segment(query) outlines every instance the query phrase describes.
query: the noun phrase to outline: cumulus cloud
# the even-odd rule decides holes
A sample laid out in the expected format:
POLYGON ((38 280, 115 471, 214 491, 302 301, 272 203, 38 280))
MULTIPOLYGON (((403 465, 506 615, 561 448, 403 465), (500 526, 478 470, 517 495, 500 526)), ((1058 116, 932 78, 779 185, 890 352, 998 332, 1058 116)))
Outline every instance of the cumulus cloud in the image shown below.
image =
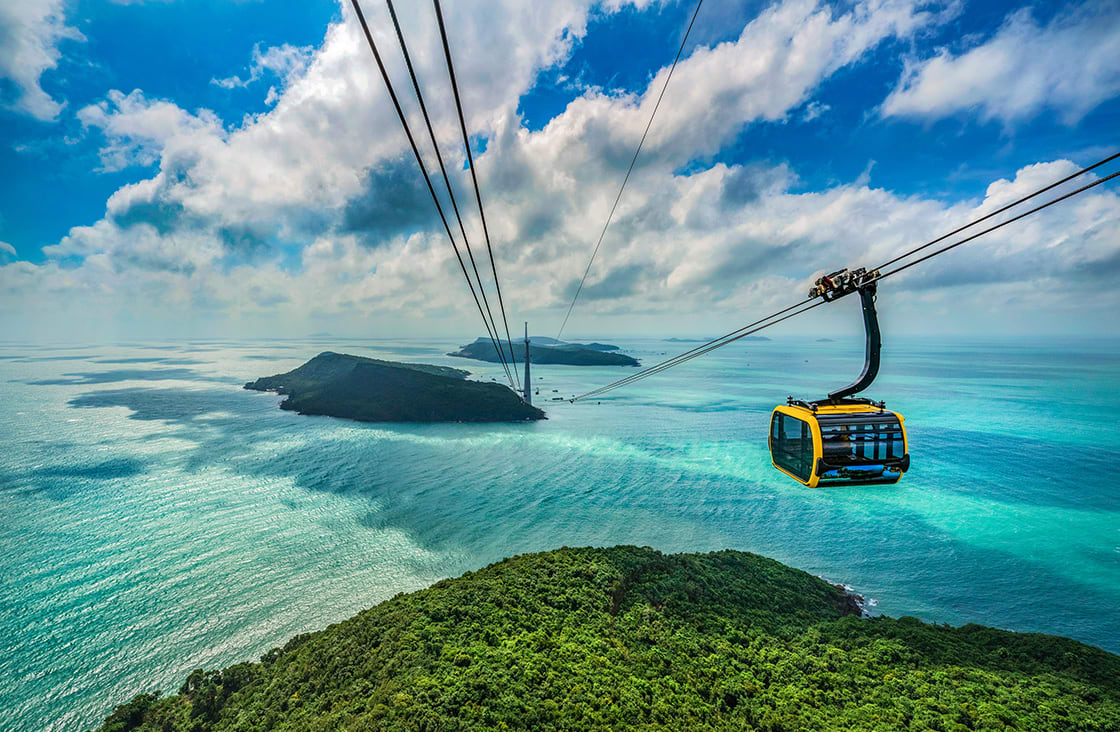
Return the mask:
POLYGON ((169 101, 148 99, 139 89, 127 94, 112 89, 105 100, 78 110, 77 117, 85 128, 97 128, 104 134, 107 143, 99 152, 103 171, 117 171, 134 165, 145 166, 155 163, 169 146, 197 146, 202 137, 222 137, 224 133, 220 119, 211 111, 203 109, 192 115, 169 101))
MULTIPOLYGON (((122 188, 108 200, 105 217, 44 249, 46 263, 0 266, 0 296, 49 309, 63 303, 86 312, 115 307, 201 312, 290 323, 305 317, 347 317, 365 323, 438 319, 445 329, 478 327, 467 290, 354 19, 344 3, 342 17, 270 110, 231 128, 204 111, 190 113, 166 101, 118 92, 81 112, 87 127, 105 132, 104 166, 159 162, 153 177, 122 188)), ((1063 160, 1025 168, 1012 179, 995 183, 982 200, 950 204, 873 187, 867 176, 814 191, 800 190, 797 172, 787 164, 707 165, 703 162, 754 122, 800 119, 814 109, 812 93, 836 71, 860 62, 881 42, 913 36, 945 19, 923 5, 899 0, 865 0, 839 9, 809 0, 784 0, 763 11, 732 40, 697 49, 681 61, 587 285, 575 325, 618 314, 664 326, 667 312, 739 319, 799 296, 816 268, 871 264, 997 206, 1027 187, 1059 177, 1074 165, 1063 160)), ((486 149, 476 159, 507 306, 513 312, 544 318, 568 303, 668 69, 661 69, 640 94, 584 93, 540 130, 529 131, 516 113, 518 102, 540 73, 563 60, 586 27, 588 3, 527 4, 453 4, 450 28, 471 131, 486 137, 486 149)), ((928 311, 973 297, 962 284, 983 278, 989 291, 1011 299, 1028 288, 1059 300, 1064 286, 1120 262, 1119 245, 1107 236, 1120 222, 1117 195, 1100 190, 906 276, 928 311)), ((447 81, 433 20, 416 4, 402 13, 471 236, 482 242, 452 107, 440 104, 447 81)), ((386 18, 371 17, 386 55, 395 48, 386 18)), ((391 71, 407 92, 403 63, 393 54, 391 71)))
POLYGON ((17 252, 13 245, 3 241, 0 241, 0 257, 5 257, 9 256, 13 258, 17 256, 17 252))
MULTIPOLYGON (((361 208, 377 210, 369 196, 372 176, 406 152, 405 142, 349 4, 342 4, 344 22, 331 25, 323 43, 303 72, 292 79, 272 110, 226 132, 212 115, 204 110, 191 114, 163 101, 146 99, 141 92, 113 92, 106 101, 83 110, 82 122, 105 131, 107 144, 102 154, 105 169, 160 160, 160 173, 150 181, 121 190, 108 203, 110 218, 119 221, 156 216, 167 229, 176 215, 188 224, 219 219, 236 223, 278 222, 298 236, 318 236, 328 223, 339 224, 348 201, 360 199, 349 220, 352 229, 363 230, 361 208)), ((560 61, 584 29, 588 2, 558 2, 539 7, 513 1, 487 4, 481 9, 457 4, 452 12, 459 75, 472 127, 483 130, 493 127, 493 115, 509 115, 540 69, 560 61), (492 48, 504 48, 504 55, 492 54, 492 48), (503 22, 484 21, 499 16, 503 22)), ((446 98, 447 79, 429 6, 401 7, 401 17, 415 49, 417 66, 434 98, 446 98)), ((454 169, 463 165, 452 108, 444 106, 439 129, 454 169)), ((384 29, 389 23, 382 7, 370 11, 371 20, 384 29)), ((373 192, 392 203, 400 196, 388 187, 373 192)), ((392 70, 397 80, 407 78, 397 53, 392 70)), ((389 56, 395 39, 387 35, 380 39, 389 56)), ((392 178, 404 181, 403 171, 392 178)))
POLYGON ((1065 124, 1073 125, 1100 103, 1120 93, 1120 5, 1112 0, 1102 0, 1081 5, 1058 14, 1044 27, 1035 20, 1029 6, 1011 14, 992 38, 958 55, 944 48, 931 58, 910 62, 897 86, 882 105, 882 115, 935 119, 974 109, 984 121, 996 119, 1008 124, 1030 118, 1045 109, 1053 110, 1065 124))
POLYGON ((284 88, 305 71, 311 60, 314 48, 310 46, 299 47, 285 44, 268 48, 262 51, 259 44, 254 44, 248 76, 243 77, 236 75, 220 79, 212 79, 211 84, 228 89, 243 88, 267 76, 273 76, 280 80, 280 88, 270 86, 266 102, 271 104, 278 100, 284 88))
MULTIPOLYGON (((737 39, 710 47, 701 47, 679 63, 673 77, 671 101, 662 106, 643 150, 643 165, 659 161, 677 165, 695 157, 714 154, 743 128, 756 121, 781 121, 804 103, 823 81, 841 68, 854 63, 886 38, 903 37, 940 20, 940 16, 909 0, 872 0, 854 3, 848 12, 838 13, 832 6, 812 0, 785 0, 765 10, 743 30, 737 39)), ((644 94, 637 97, 613 97, 594 90, 570 105, 563 115, 549 123, 542 138, 576 134, 582 137, 579 153, 588 150, 610 167, 625 167, 651 113, 669 67, 657 72, 644 94)))
MULTIPOLYGON (((730 244, 723 236, 733 233, 726 207, 740 206, 767 191, 787 186, 794 173, 784 166, 772 171, 721 168, 681 176, 673 172, 688 162, 714 154, 752 122, 782 120, 803 107, 813 91, 832 73, 857 61, 884 39, 909 35, 941 19, 911 3, 891 2, 856 3, 846 14, 807 0, 787 0, 765 10, 733 40, 708 48, 701 47, 679 63, 669 93, 643 149, 642 158, 616 216, 596 269, 620 265, 648 251, 658 251, 658 259, 648 262, 651 272, 667 273, 663 282, 649 281, 649 287, 628 289, 653 297, 666 297, 674 284, 701 280, 671 261, 684 250, 700 261, 706 248, 722 249, 730 244), (722 174, 731 176, 727 189, 717 183, 722 174), (687 251, 678 243, 683 233, 689 242, 687 251), (706 204, 708 198, 721 203, 716 209, 706 204)), ((533 134, 511 124, 495 134, 479 167, 486 175, 488 191, 498 194, 509 219, 497 236, 524 251, 516 265, 520 268, 546 263, 553 270, 578 278, 662 85, 667 68, 656 74, 643 94, 612 96, 593 90, 569 104, 565 111, 533 134), (544 219, 552 228, 527 226, 544 219)), ((562 301, 572 285, 568 280, 546 283, 551 300, 562 301)), ((764 241, 764 232, 742 233, 746 242, 764 241)))
MULTIPOLYGON (((190 113, 167 101, 116 91, 80 112, 81 123, 104 134, 103 169, 159 162, 155 177, 121 188, 108 201, 104 220, 75 228, 57 244, 43 248, 48 261, 38 266, 23 262, 0 268, 3 295, 29 310, 40 297, 47 307, 136 308, 152 311, 194 303, 197 308, 242 313, 288 305, 291 311, 332 312, 390 302, 418 313, 457 309, 462 292, 456 287, 446 242, 428 232, 390 227, 377 247, 370 246, 379 195, 393 203, 394 190, 374 190, 370 180, 405 151, 403 138, 349 5, 342 3, 343 22, 334 24, 302 73, 289 73, 288 85, 272 110, 227 129, 207 110, 190 113), (439 287, 444 280, 452 283, 441 295, 416 286, 420 277, 439 287), (306 293, 309 286, 320 294, 277 297, 278 292, 306 293)), ((495 114, 509 114, 541 69, 561 61, 584 30, 589 0, 535 6, 514 2, 449 7, 460 78, 473 127, 486 128, 495 114)), ((400 15, 415 45, 419 70, 430 86, 447 84, 429 7, 407 6, 400 15)), ((294 65, 262 50, 258 64, 295 70, 294 65)), ((439 133, 454 140, 453 117, 445 116, 439 133)), ((392 71, 402 79, 403 63, 396 58, 392 71)), ((452 153, 453 167, 462 173, 462 158, 452 153)), ((388 19, 370 13, 383 28, 388 19)))
POLYGON ((54 121, 66 102, 53 99, 40 85, 42 75, 57 66, 60 57, 59 44, 64 40, 85 41, 84 37, 77 29, 67 25, 65 17, 65 2, 61 0, 3 0, 0 4, 0 79, 10 82, 11 93, 6 93, 4 85, 0 84, 0 103, 43 121, 54 121))

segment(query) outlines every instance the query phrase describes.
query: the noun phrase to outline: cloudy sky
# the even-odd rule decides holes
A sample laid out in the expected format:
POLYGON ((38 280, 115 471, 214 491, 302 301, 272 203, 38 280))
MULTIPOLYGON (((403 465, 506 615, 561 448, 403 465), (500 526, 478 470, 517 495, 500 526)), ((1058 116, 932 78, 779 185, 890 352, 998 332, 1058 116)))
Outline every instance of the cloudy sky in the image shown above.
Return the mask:
MULTIPOLYGON (((142 337, 280 336, 322 331, 367 336, 481 334, 481 323, 348 2, 258 0, 0 0, 0 339, 130 339, 142 337)), ((1120 149, 1120 0, 1074 2, 863 0, 706 0, 567 331, 574 336, 647 333, 713 335, 795 301, 821 270, 876 263, 1120 149)), ((444 0, 449 33, 510 320, 551 335, 559 326, 683 35, 694 1, 444 0)), ((1120 333, 1120 186, 1108 184, 889 281, 880 297, 888 333, 1120 333)), ((462 202, 473 199, 431 4, 401 0, 398 9, 462 202)), ((383 3, 363 4, 402 99, 414 115, 415 102, 383 3)), ((785 333, 859 327, 857 310, 836 305, 791 322, 785 333)), ((481 243, 475 208, 466 204, 468 234, 481 243)))

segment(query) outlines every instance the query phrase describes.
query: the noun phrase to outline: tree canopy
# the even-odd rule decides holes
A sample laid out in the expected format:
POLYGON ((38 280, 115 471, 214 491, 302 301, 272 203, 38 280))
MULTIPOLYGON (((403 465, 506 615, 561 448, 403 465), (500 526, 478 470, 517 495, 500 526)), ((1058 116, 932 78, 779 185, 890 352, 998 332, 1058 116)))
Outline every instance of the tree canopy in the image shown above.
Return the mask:
POLYGON ((489 730, 493 729, 736 730, 1111 730, 1120 729, 1120 657, 1062 637, 1008 632, 979 626, 928 625, 912 618, 862 618, 853 597, 824 581, 761 556, 741 552, 665 555, 650 548, 564 549, 515 557, 415 593, 399 595, 324 631, 298 636, 255 663, 242 663, 220 671, 193 671, 175 695, 141 694, 111 714, 101 731, 150 730, 489 730))

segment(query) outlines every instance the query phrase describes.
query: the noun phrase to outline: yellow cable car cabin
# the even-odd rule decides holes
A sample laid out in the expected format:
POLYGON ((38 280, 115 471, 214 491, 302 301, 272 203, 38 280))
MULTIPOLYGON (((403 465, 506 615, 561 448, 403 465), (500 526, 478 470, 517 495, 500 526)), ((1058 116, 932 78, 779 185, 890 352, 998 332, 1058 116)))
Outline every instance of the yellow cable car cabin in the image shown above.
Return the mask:
POLYGON ((904 421, 900 414, 868 404, 819 404, 813 410, 813 405, 794 402, 786 406, 778 406, 772 413, 769 442, 773 466, 808 487, 828 487, 846 485, 892 484, 898 482, 910 465, 904 421))
POLYGON ((854 292, 859 292, 863 312, 866 340, 864 370, 854 384, 829 393, 826 399, 810 402, 790 399, 773 410, 769 436, 769 447, 774 467, 808 487, 887 484, 897 483, 910 464, 904 420, 900 414, 885 409, 884 403, 853 396, 872 384, 879 370, 881 341, 875 304, 876 284, 880 273, 858 269, 854 271, 841 270, 820 278, 810 293, 810 298, 820 297, 829 302, 854 292))

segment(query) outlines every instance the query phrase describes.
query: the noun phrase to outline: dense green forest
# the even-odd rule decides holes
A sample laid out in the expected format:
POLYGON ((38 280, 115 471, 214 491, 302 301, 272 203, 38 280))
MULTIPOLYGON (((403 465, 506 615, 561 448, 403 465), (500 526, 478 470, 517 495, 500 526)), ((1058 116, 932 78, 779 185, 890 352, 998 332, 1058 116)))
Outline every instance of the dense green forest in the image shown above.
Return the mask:
POLYGON ((957 628, 925 624, 913 618, 861 618, 853 597, 813 576, 757 555, 728 551, 697 555, 665 555, 647 548, 617 547, 608 549, 567 549, 516 557, 414 593, 397 596, 324 631, 299 636, 255 662, 190 674, 176 695, 143 694, 117 709, 105 722, 104 732, 131 730, 449 730, 534 729, 807 730, 811 729, 922 730, 1120 730, 1120 657, 1065 638, 1001 631, 974 625, 957 628))

